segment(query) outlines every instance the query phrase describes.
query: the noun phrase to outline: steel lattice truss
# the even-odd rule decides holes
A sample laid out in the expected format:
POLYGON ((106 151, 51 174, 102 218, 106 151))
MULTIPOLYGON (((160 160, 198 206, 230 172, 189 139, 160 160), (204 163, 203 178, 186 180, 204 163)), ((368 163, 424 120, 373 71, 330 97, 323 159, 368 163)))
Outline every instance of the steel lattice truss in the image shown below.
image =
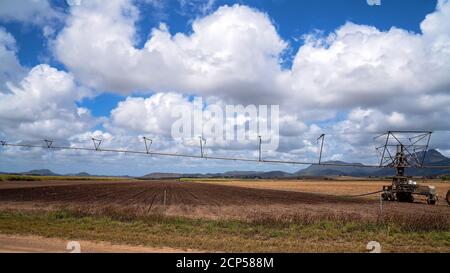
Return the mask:
POLYGON ((424 167, 424 162, 431 138, 432 132, 428 131, 390 131, 375 138, 375 140, 383 139, 383 145, 376 148, 377 151, 380 152, 381 158, 379 167, 392 167, 397 166, 397 159, 396 155, 399 148, 406 154, 406 161, 403 163, 404 167, 409 167, 420 168, 424 167))

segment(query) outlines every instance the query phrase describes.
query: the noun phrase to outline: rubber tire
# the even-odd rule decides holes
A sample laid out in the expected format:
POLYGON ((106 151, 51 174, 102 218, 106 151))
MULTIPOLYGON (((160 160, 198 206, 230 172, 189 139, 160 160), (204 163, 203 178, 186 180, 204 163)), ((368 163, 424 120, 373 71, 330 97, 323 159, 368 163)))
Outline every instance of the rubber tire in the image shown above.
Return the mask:
POLYGON ((389 194, 388 195, 388 200, 391 201, 396 201, 396 195, 392 193, 391 193, 389 194))
POLYGON ((447 201, 449 206, 450 206, 450 189, 447 193, 446 198, 447 201))
POLYGON ((414 201, 414 199, 412 195, 413 194, 407 193, 397 193, 397 199, 399 202, 403 202, 406 203, 406 202, 410 203, 414 201))

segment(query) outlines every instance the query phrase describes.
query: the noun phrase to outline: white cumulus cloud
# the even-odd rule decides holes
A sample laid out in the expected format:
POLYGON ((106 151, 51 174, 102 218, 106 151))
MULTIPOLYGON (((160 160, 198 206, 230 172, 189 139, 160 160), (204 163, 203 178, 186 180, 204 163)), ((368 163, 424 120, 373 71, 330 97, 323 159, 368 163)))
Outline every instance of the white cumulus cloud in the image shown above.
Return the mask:
POLYGON ((5 93, 0 93, 0 131, 12 140, 27 139, 39 139, 48 138, 65 139, 78 132, 84 131, 95 124, 88 110, 76 106, 75 101, 85 95, 87 91, 77 87, 72 76, 66 72, 60 71, 47 65, 39 65, 30 70, 25 78, 16 85, 9 84, 9 92, 5 93))
POLYGON ((272 95, 280 70, 279 64, 280 53, 288 46, 280 37, 267 15, 245 6, 235 5, 231 7, 225 6, 205 17, 194 21, 192 26, 193 32, 189 35, 179 33, 172 35, 164 23, 157 29, 153 29, 150 37, 141 50, 134 46, 135 34, 134 24, 138 18, 136 8, 128 1, 121 0, 112 2, 93 1, 72 10, 67 26, 56 39, 55 46, 57 56, 80 80, 91 87, 128 93, 138 90, 175 91, 190 94, 195 93, 199 95, 220 95, 226 98, 241 97, 249 101, 255 96, 264 97, 272 95))
POLYGON ((61 20, 63 17, 63 13, 53 8, 49 0, 2 0, 0 3, 0 21, 17 21, 26 23, 30 24, 41 25, 47 24, 53 20, 61 20))

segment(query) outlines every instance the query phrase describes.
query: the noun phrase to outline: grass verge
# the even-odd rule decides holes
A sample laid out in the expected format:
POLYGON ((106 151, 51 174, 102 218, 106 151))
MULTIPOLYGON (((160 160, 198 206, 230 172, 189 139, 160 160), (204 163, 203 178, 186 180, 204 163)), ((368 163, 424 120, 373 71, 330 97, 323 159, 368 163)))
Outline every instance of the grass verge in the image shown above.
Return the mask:
POLYGON ((357 221, 358 219, 333 217, 318 219, 307 217, 301 217, 286 219, 270 219, 258 216, 248 221, 228 220, 208 220, 166 216, 162 213, 136 217, 105 211, 101 214, 92 214, 77 210, 36 211, 2 210, 0 214, 0 234, 29 234, 73 240, 87 240, 156 247, 171 247, 181 249, 194 249, 207 251, 242 252, 365 252, 368 241, 377 241, 381 243, 383 252, 450 252, 450 233, 447 219, 429 217, 421 218, 385 218, 375 222, 357 221), (435 221, 425 229, 424 221, 435 221))

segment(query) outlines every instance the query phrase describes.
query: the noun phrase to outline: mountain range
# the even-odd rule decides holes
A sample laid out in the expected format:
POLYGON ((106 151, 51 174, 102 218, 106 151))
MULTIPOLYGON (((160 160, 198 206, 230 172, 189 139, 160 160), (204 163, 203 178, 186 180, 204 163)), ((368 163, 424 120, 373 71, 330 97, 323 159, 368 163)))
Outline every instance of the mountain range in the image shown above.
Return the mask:
MULTIPOLYGON (((304 169, 294 173, 290 173, 279 171, 262 172, 240 171, 220 173, 204 174, 192 174, 170 173, 151 173, 144 176, 141 178, 148 179, 177 178, 189 177, 190 178, 243 178, 241 179, 252 178, 270 179, 279 178, 312 177, 337 176, 368 177, 382 177, 395 175, 395 170, 388 168, 365 168, 363 164, 359 163, 350 163, 339 161, 328 161, 323 164, 352 165, 348 167, 344 166, 312 165, 304 169)), ((446 157, 436 150, 430 150, 425 154, 424 165, 431 166, 450 166, 450 158, 446 157)), ((446 175, 450 174, 450 169, 430 169, 410 168, 406 170, 408 176, 433 176, 446 175)), ((423 152, 416 154, 419 159, 423 157, 423 152)))
MULTIPOLYGON (((211 173, 207 174, 195 173, 166 173, 156 172, 145 175, 138 178, 145 179, 163 179, 186 178, 228 178, 251 179, 257 178, 264 179, 307 177, 341 176, 364 177, 380 177, 391 176, 395 174, 395 170, 388 168, 365 168, 363 164, 359 163, 349 163, 338 161, 328 161, 323 164, 353 165, 348 167, 344 166, 313 165, 294 173, 289 173, 281 171, 258 172, 256 171, 233 171, 221 173, 211 173)), ((436 150, 430 150, 425 154, 424 165, 431 166, 450 166, 450 158, 446 157, 436 150)), ((406 175, 411 176, 429 176, 450 175, 450 169, 432 169, 408 168, 406 175)), ((47 169, 39 169, 15 174, 45 176, 62 176, 47 169)), ((63 176, 81 176, 86 177, 97 176, 84 172, 73 174, 66 174, 63 176)), ((423 157, 423 151, 417 154, 418 159, 423 157)))
POLYGON ((0 174, 4 174, 21 175, 40 176, 65 176, 84 177, 101 177, 103 176, 92 175, 86 172, 75 173, 65 174, 59 174, 52 171, 48 169, 35 169, 37 170, 32 170, 30 171, 13 173, 7 172, 0 172, 0 174))

